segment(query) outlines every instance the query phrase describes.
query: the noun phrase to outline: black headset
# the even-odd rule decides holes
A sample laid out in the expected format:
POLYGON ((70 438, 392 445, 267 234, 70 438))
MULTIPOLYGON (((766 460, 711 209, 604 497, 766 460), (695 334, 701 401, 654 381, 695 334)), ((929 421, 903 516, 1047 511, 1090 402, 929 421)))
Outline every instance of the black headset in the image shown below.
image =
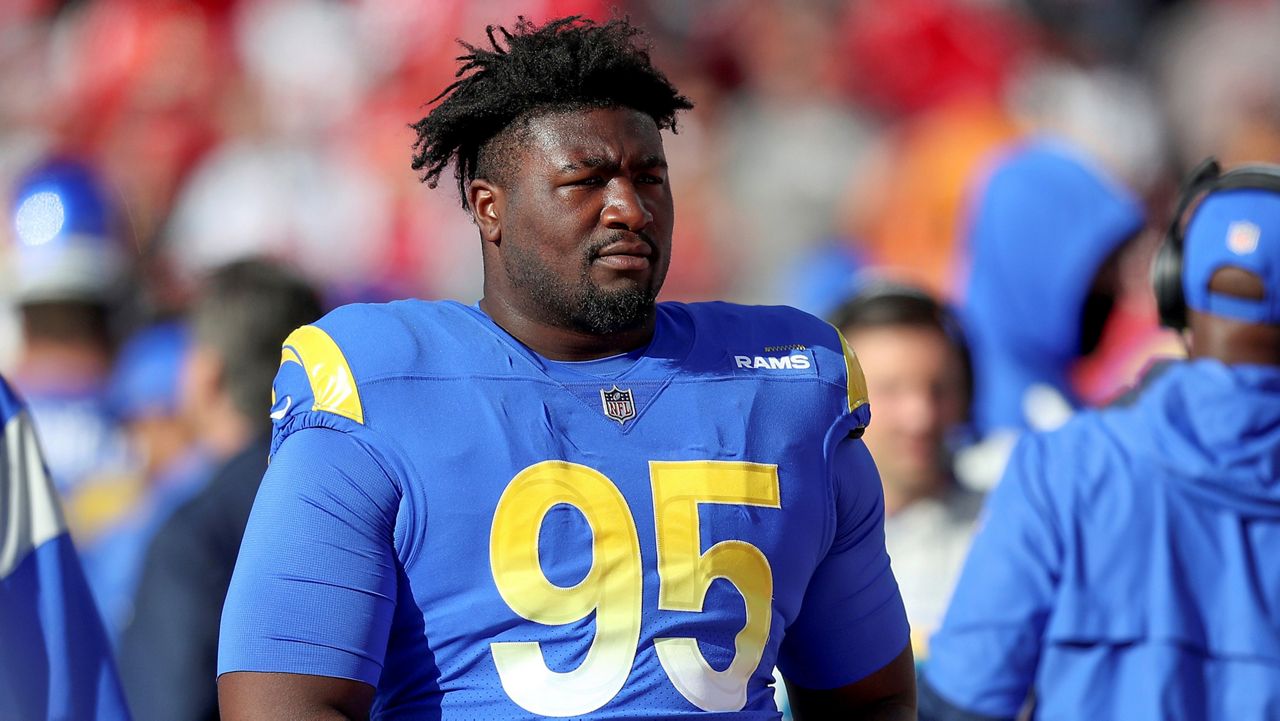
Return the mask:
POLYGON ((1157 253, 1152 266, 1152 283, 1161 325, 1179 331, 1185 329, 1187 324, 1187 312, 1182 280, 1185 234, 1186 228, 1194 212, 1191 207, 1210 194, 1219 191, 1237 189, 1260 189, 1280 194, 1280 166, 1257 165, 1245 166, 1223 173, 1217 159, 1211 156, 1199 164, 1184 184, 1164 241, 1157 253))

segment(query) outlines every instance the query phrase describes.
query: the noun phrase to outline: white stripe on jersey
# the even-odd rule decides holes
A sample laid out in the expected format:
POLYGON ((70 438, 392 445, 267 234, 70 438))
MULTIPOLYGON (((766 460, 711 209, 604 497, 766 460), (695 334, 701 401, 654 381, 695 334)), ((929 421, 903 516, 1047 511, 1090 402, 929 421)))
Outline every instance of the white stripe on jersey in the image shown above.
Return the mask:
POLYGON ((8 576, 30 551, 60 534, 66 529, 66 523, 51 479, 43 463, 38 443, 28 413, 24 410, 11 417, 4 425, 2 455, 0 459, 0 579, 8 576))

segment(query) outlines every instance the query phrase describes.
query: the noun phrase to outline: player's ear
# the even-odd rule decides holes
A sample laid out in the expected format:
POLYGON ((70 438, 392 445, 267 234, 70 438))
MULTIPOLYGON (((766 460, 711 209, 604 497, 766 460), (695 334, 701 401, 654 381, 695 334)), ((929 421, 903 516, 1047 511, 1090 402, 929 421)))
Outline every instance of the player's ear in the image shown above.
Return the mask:
POLYGON ((484 241, 498 243, 501 239, 501 219, 505 201, 505 196, 501 187, 483 178, 476 178, 468 185, 467 198, 474 219, 484 241))

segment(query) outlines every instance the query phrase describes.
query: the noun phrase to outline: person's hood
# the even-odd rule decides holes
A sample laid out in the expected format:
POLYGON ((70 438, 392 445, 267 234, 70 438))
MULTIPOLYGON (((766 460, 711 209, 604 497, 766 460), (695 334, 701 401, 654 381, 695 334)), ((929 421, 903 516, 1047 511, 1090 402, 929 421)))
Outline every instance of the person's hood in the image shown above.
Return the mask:
POLYGON ((997 155, 987 178, 974 196, 969 227, 967 281, 961 311, 972 341, 978 383, 975 413, 981 427, 1026 427, 1023 411, 1025 390, 1034 385, 1044 385, 1069 399, 1074 397, 1068 386, 1066 371, 1080 353, 1082 312, 1090 289, 1104 262, 1143 227, 1142 206, 1130 192, 1108 178, 1068 144, 1045 139, 1023 142, 997 155))
POLYGON ((1145 456, 1188 490, 1209 501, 1247 511, 1280 514, 1280 366, 1227 365, 1210 358, 1169 364, 1138 396, 1133 405, 1117 414, 1105 414, 1115 437, 1130 438, 1131 452, 1145 456))
POLYGON ((964 308, 978 326, 1020 355, 1061 363, 1075 358, 1080 344, 1080 322, 1085 299, 1099 269, 1111 254, 1144 226, 1141 204, 1129 191, 1111 180, 1067 144, 1039 138, 1002 152, 976 198, 969 235, 970 269, 964 308))

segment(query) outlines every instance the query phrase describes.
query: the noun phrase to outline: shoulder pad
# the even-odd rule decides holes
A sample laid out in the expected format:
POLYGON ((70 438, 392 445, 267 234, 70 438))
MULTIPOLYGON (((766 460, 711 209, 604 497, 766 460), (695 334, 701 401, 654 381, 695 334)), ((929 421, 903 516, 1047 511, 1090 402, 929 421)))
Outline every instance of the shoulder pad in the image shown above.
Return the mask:
POLYGON ((385 357, 394 357, 404 342, 399 338, 405 334, 396 327, 398 318, 383 305, 355 304, 335 309, 316 322, 296 329, 283 342, 279 369, 273 384, 271 418, 277 428, 291 418, 309 412, 321 412, 362 424, 366 422, 366 410, 360 391, 360 382, 378 374, 385 357))
POLYGON ((413 370, 429 372, 431 359, 450 344, 440 337, 439 327, 448 313, 439 302, 401 301, 386 304, 352 304, 335 309, 313 324, 297 328, 283 343, 280 367, 273 385, 271 418, 277 427, 296 414, 316 411, 328 414, 318 423, 327 424, 340 417, 364 426, 368 421, 370 401, 364 390, 369 382, 413 370))
POLYGON ((363 424, 364 412, 356 382, 347 359, 338 344, 325 330, 315 325, 307 325, 294 330, 283 343, 280 369, 272 389, 272 420, 281 420, 295 407, 306 410, 329 412, 363 424), (286 406, 277 409, 281 398, 286 399, 286 406), (297 365, 297 370, 290 368, 290 364, 297 365))
POLYGON ((842 347, 845 365, 846 389, 848 400, 848 408, 851 412, 868 403, 868 393, 864 373, 854 352, 838 329, 833 327, 842 347))

